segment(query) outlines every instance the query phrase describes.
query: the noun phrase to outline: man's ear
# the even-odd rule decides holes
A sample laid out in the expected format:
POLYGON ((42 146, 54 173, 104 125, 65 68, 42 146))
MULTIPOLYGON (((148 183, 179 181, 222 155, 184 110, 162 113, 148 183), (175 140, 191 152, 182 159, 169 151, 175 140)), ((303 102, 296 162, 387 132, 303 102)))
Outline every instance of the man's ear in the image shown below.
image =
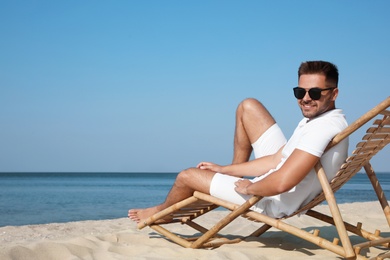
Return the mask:
POLYGON ((333 89, 332 96, 332 101, 335 101, 338 95, 338 88, 334 88, 336 89, 333 89))

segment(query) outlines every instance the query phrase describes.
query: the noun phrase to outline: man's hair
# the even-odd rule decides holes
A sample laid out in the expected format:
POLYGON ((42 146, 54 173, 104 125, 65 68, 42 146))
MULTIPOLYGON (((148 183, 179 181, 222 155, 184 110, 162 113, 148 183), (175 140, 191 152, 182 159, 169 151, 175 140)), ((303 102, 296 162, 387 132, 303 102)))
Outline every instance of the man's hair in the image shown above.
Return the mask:
POLYGON ((298 71, 298 79, 301 75, 308 74, 321 74, 325 76, 327 84, 337 87, 338 85, 338 81, 339 75, 337 66, 329 62, 323 61, 308 61, 301 63, 301 64, 298 71))

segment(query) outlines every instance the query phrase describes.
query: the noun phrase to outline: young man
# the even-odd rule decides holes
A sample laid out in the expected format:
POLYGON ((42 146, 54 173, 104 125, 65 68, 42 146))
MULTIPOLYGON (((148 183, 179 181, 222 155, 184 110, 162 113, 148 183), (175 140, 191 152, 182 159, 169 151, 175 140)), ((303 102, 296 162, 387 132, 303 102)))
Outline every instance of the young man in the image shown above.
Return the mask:
POLYGON ((338 93, 338 68, 331 63, 323 61, 312 61, 302 63, 298 71, 298 87, 293 89, 304 118, 300 121, 292 136, 287 143, 285 137, 273 118, 263 105, 255 99, 246 99, 237 107, 233 162, 231 165, 223 166, 208 162, 200 162, 196 168, 190 168, 179 173, 173 186, 162 204, 147 209, 131 209, 128 214, 129 218, 138 222, 192 195, 195 190, 238 204, 242 204, 253 195, 264 196, 252 209, 277 218, 290 214, 311 200, 322 190, 313 168, 320 159, 329 180, 334 176, 347 157, 348 139, 324 153, 330 140, 347 126, 346 120, 340 109, 336 109, 335 103, 338 93), (252 150, 256 159, 248 161, 252 150), (243 180, 243 176, 255 178, 243 180))

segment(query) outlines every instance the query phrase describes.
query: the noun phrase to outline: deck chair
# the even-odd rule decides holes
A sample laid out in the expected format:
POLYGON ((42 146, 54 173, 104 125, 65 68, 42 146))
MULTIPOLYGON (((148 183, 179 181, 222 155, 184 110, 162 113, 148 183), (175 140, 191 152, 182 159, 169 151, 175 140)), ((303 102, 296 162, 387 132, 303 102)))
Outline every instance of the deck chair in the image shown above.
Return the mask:
MULTIPOLYGON (((373 119, 373 124, 368 129, 361 142, 357 143, 356 148, 341 167, 334 178, 329 182, 320 161, 315 167, 316 172, 323 191, 310 202, 289 216, 279 219, 272 218, 260 213, 250 210, 251 206, 258 202, 262 197, 254 196, 241 205, 236 205, 199 192, 194 192, 193 196, 177 203, 170 207, 157 213, 138 225, 139 230, 148 226, 172 241, 184 247, 191 248, 201 248, 216 247, 228 243, 235 243, 242 240, 241 238, 231 239, 225 238, 217 233, 239 216, 264 224, 248 236, 259 236, 272 227, 301 238, 347 259, 368 259, 360 254, 362 249, 380 245, 388 249, 390 241, 390 237, 382 237, 377 229, 374 233, 363 229, 361 223, 354 225, 344 222, 334 195, 337 190, 363 168, 371 182, 374 190, 382 207, 385 217, 390 227, 390 208, 376 175, 370 164, 370 159, 390 142, 390 97, 387 97, 384 101, 365 114, 333 138, 327 148, 329 149, 373 119), (286 219, 300 214, 304 214, 335 226, 338 234, 332 241, 320 236, 319 231, 309 232, 286 223, 286 219), (198 224, 193 220, 219 207, 227 208, 231 212, 216 223, 212 228, 208 229, 198 224), (173 233, 166 228, 171 223, 179 223, 187 225, 195 230, 195 236, 186 237, 173 233), (312 208, 326 201, 330 211, 330 216, 317 212, 312 208), (359 236, 368 241, 356 245, 352 245, 348 232, 359 236)), ((378 259, 390 257, 390 253, 382 255, 378 259)))

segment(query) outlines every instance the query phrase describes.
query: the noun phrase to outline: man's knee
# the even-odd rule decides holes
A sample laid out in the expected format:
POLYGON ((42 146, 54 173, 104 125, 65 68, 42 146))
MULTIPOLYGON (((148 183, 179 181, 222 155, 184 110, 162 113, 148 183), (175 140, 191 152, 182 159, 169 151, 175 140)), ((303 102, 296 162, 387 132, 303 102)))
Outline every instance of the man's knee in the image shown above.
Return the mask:
POLYGON ((264 111, 267 111, 263 104, 258 100, 254 98, 246 98, 248 99, 244 99, 240 104, 239 103, 238 110, 241 110, 242 113, 256 113, 264 111))
POLYGON ((194 177, 194 169, 196 168, 189 168, 182 171, 177 175, 176 180, 176 184, 181 185, 186 185, 190 180, 191 182, 191 177, 194 177))

